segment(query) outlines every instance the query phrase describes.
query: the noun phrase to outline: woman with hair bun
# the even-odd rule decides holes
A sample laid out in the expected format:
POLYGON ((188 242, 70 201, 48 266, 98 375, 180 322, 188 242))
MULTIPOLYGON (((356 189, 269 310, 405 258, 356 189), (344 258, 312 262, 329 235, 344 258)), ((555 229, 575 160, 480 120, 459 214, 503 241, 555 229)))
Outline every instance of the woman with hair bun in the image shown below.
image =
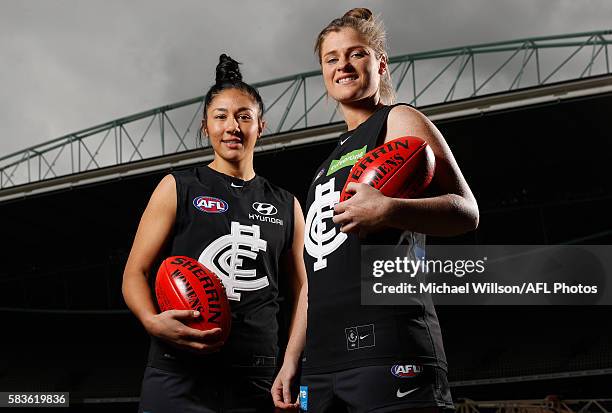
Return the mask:
POLYGON ((478 224, 479 215, 476 201, 442 135, 429 119, 411 105, 396 103, 390 76, 383 23, 366 8, 357 8, 332 21, 318 36, 315 47, 328 95, 338 102, 348 130, 339 137, 337 146, 318 168, 309 190, 307 204, 305 261, 309 287, 307 335, 300 392, 302 408, 310 412, 367 412, 436 411, 453 406, 447 379, 447 367, 438 320, 430 297, 422 298, 418 306, 361 306, 360 268, 361 246, 366 244, 387 245, 406 244, 411 259, 424 256, 425 234, 451 236, 474 230, 478 224), (345 155, 365 148, 367 152, 392 139, 408 135, 420 137, 430 146, 435 156, 435 173, 426 197, 418 199, 401 199, 388 197, 366 184, 349 183, 348 190, 354 196, 343 202, 338 202, 352 165, 343 163, 341 168, 333 167, 345 155))
POLYGON ((289 340, 285 354, 285 363, 279 375, 287 388, 295 375, 295 363, 304 345, 306 302, 306 280, 302 254, 304 221, 300 205, 293 195, 256 174, 253 167, 254 147, 264 128, 262 99, 255 89, 243 81, 236 61, 223 54, 216 69, 216 82, 205 96, 202 130, 214 150, 214 159, 209 164, 171 173, 163 178, 153 193, 140 222, 124 273, 123 292, 126 303, 152 337, 149 357, 143 380, 140 407, 140 412, 267 412, 273 409, 271 390, 278 352, 279 277, 289 277, 287 283, 292 286, 293 306, 289 340), (149 277, 154 263, 162 256, 190 256, 217 274, 225 286, 232 310, 232 328, 227 343, 220 342, 220 329, 204 331, 190 328, 186 323, 199 317, 199 313, 188 310, 172 310, 159 313, 155 305, 150 285, 156 277, 149 277), (224 207, 213 213, 198 207, 195 200, 202 196, 216 199, 224 207), (260 214, 263 208, 275 211, 275 220, 266 220, 260 214))

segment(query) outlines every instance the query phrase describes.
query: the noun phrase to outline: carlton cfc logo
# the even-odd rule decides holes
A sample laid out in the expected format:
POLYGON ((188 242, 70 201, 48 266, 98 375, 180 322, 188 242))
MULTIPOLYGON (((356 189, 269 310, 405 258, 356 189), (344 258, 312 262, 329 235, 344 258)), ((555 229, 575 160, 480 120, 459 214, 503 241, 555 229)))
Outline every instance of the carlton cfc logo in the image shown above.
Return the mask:
POLYGON ((416 376, 423 371, 423 367, 420 365, 395 365, 391 367, 391 372, 395 377, 402 378, 411 378, 416 376))
POLYGON ((209 213, 224 213, 228 208, 228 204, 223 200, 218 198, 207 196, 200 196, 193 199, 193 204, 198 210, 209 213))
POLYGON ((318 271, 327 267, 327 256, 335 251, 349 237, 345 233, 338 231, 332 220, 334 213, 333 206, 338 203, 340 196, 340 192, 335 190, 335 178, 332 179, 322 184, 318 184, 315 189, 315 198, 307 213, 305 224, 305 229, 304 239, 306 252, 315 259, 313 266, 314 271, 318 271))
POLYGON ((241 292, 258 290, 266 287, 270 284, 267 275, 261 272, 257 274, 257 268, 245 268, 248 264, 253 265, 257 262, 259 252, 266 252, 267 246, 266 240, 260 238, 260 227, 256 225, 242 225, 238 222, 232 220, 230 234, 223 235, 212 242, 205 248, 197 260, 203 264, 221 278, 227 293, 228 299, 239 301, 241 297, 241 292))

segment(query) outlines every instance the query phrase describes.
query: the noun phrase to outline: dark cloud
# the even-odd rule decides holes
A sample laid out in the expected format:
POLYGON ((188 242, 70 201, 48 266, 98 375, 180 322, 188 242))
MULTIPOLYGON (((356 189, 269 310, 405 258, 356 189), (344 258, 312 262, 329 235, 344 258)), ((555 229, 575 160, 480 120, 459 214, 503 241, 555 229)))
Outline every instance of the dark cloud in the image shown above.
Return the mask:
POLYGON ((218 55, 225 52, 242 62, 245 80, 254 82, 318 68, 312 50, 315 35, 332 19, 354 6, 365 6, 382 15, 388 30, 391 55, 508 39, 603 29, 612 21, 612 3, 604 0, 581 1, 523 0, 501 1, 480 0, 364 1, 358 4, 346 1, 229 1, 224 3, 193 0, 170 1, 158 0, 81 2, 77 0, 36 1, 32 0, 3 0, 0 16, 0 43, 2 95, 0 99, 0 118, 3 134, 0 146, 0 153, 4 154, 111 119, 202 94, 211 83, 218 55))

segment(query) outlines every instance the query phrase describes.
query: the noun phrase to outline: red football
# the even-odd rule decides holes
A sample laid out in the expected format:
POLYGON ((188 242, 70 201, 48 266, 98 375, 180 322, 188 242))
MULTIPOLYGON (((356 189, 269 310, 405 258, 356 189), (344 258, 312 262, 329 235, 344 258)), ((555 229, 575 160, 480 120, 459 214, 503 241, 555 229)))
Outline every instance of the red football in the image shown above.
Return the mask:
POLYGON ((384 195, 397 198, 415 198, 422 194, 432 180, 435 167, 435 158, 433 152, 427 143, 421 138, 410 136, 405 136, 390 141, 368 152, 353 165, 340 197, 341 202, 350 198, 353 194, 345 192, 349 182, 365 183, 381 191, 384 195))
POLYGON ((231 312, 229 302, 222 282, 215 274, 196 260, 185 256, 172 256, 163 261, 157 273, 155 287, 158 304, 161 312, 172 309, 183 310, 196 310, 200 312, 200 317, 187 323, 190 327, 202 330, 208 330, 214 328, 221 328, 222 341, 226 341, 229 335, 231 324, 231 312))

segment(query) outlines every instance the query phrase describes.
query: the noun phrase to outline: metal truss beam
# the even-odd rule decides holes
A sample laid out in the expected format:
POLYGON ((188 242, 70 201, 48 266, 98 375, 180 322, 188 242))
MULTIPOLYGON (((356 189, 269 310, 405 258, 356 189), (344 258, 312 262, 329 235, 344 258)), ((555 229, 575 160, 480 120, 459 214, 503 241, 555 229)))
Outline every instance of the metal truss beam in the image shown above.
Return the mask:
POLYGON ((465 399, 456 403, 455 410, 458 413, 483 413, 487 412, 502 413, 605 413, 610 413, 611 408, 612 399, 578 399, 566 400, 556 396, 549 396, 544 399, 538 400, 509 400, 487 401, 477 401, 465 399))
MULTIPOLYGON (((516 90, 453 102, 440 103, 419 108, 433 121, 475 116, 502 110, 510 110, 532 105, 555 104, 565 100, 608 93, 612 93, 612 75, 593 78, 589 78, 545 86, 516 90)), ((128 163, 120 163, 101 168, 86 169, 82 172, 10 187, 0 191, 0 202, 23 198, 53 191, 72 188, 141 174, 178 168, 210 160, 213 156, 212 148, 205 147, 186 151, 176 152, 128 163)), ((345 130, 345 122, 336 122, 269 135, 255 148, 257 152, 275 151, 296 146, 335 139, 339 133, 345 130)))
MULTIPOLYGON (((534 90, 559 83, 610 75, 609 46, 612 42, 612 29, 589 32, 512 40, 413 53, 390 58, 390 70, 399 100, 409 102, 422 108, 439 106, 449 102, 476 112, 481 109, 466 101, 505 95, 501 100, 511 98, 506 92, 523 92, 536 96, 534 90)), ((202 146, 208 147, 208 143, 198 139, 197 119, 201 116, 203 96, 199 96, 114 120, 76 132, 0 157, 0 198, 10 188, 92 171, 133 164, 167 155, 189 152, 202 146)), ((327 99, 320 71, 311 71, 253 84, 260 92, 267 107, 265 114, 268 126, 264 139, 294 131, 298 128, 316 128, 333 123, 337 107, 327 99)))

